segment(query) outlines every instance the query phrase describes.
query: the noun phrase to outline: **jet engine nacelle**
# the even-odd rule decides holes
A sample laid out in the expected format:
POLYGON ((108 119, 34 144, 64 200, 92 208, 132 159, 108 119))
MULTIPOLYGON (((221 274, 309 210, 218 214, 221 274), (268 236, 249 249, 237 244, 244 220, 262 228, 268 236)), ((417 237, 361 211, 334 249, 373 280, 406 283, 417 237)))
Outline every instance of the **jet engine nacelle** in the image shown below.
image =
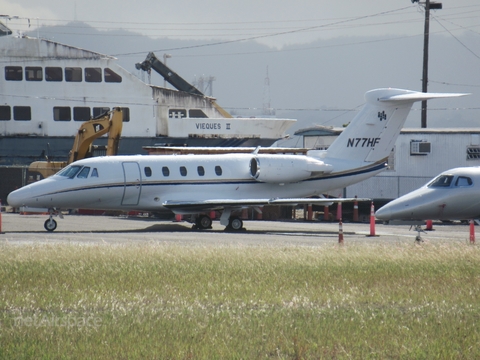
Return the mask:
POLYGON ((332 166, 321 161, 307 156, 293 155, 278 155, 260 154, 250 159, 250 175, 256 180, 260 182, 275 183, 291 183, 296 182, 310 178, 315 173, 328 173, 334 170, 332 166))

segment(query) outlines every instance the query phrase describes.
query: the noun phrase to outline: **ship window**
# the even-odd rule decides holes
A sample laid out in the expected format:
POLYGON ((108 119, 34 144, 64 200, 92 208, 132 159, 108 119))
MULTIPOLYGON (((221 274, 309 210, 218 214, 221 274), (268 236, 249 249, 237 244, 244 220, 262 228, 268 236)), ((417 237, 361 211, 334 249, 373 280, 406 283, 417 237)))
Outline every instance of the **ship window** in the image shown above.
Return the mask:
POLYGON ((84 167, 79 173, 77 176, 77 178, 87 178, 90 170, 90 167, 84 167))
POLYGON ((182 176, 186 176, 187 174, 187 170, 185 166, 181 166, 180 169, 180 173, 182 176))
POLYGON ((106 115, 110 110, 110 108, 108 107, 94 107, 93 110, 93 117, 96 118, 100 116, 106 115))
POLYGON ((98 177, 98 173, 97 168, 93 168, 92 172, 91 177, 98 177))
POLYGON ((15 81, 19 81, 23 80, 22 67, 18 66, 6 66, 5 69, 5 79, 8 80, 15 81))
POLYGON ((469 177, 459 176, 455 183, 455 186, 471 186, 472 184, 472 179, 469 177))
POLYGON ((169 168, 165 166, 163 167, 162 168, 162 174, 166 177, 168 177, 170 174, 169 168))
POLYGON ((101 68, 87 68, 89 67, 85 68, 85 81, 88 82, 100 82, 102 81, 101 68))
POLYGON ((203 166, 199 166, 198 165, 197 170, 199 176, 203 176, 205 175, 205 171, 203 166))
POLYGON ((217 166, 219 165, 215 166, 215 172, 217 176, 221 176, 222 174, 222 170, 221 166, 217 166))
POLYGON ((186 116, 186 110, 184 109, 170 109, 169 112, 169 118, 185 118, 186 116))
POLYGON ((14 116, 14 120, 25 121, 31 120, 31 107, 27 106, 14 106, 13 110, 14 116))
POLYGON ((118 83, 122 82, 122 77, 115 72, 109 68, 105 68, 104 71, 104 81, 108 83, 118 83))
POLYGON ((60 67, 45 67, 45 80, 48 81, 60 82, 63 81, 63 75, 62 68, 60 67))
POLYGON ((146 177, 151 177, 152 173, 152 171, 150 167, 145 167, 144 170, 146 177))
POLYGON ((82 80, 82 69, 79 67, 66 67, 65 70, 65 81, 70 82, 81 82, 82 80))
POLYGON ((43 72, 41 67, 25 67, 25 77, 27 81, 42 81, 43 79, 43 72))
POLYGON ((53 110, 54 116, 54 120, 57 121, 70 121, 71 119, 71 111, 70 107, 54 107, 53 110))
POLYGON ((130 109, 127 107, 123 107, 121 108, 122 110, 123 122, 129 122, 130 120, 130 109))
POLYGON ((73 117, 75 121, 86 121, 90 119, 90 108, 88 107, 74 107, 73 110, 73 117))
POLYGON ((11 119, 11 107, 9 106, 0 106, 0 121, 12 120, 11 119))
POLYGON ((189 110, 189 117, 192 118, 207 118, 207 116, 202 110, 198 109, 191 109, 193 110, 189 110))

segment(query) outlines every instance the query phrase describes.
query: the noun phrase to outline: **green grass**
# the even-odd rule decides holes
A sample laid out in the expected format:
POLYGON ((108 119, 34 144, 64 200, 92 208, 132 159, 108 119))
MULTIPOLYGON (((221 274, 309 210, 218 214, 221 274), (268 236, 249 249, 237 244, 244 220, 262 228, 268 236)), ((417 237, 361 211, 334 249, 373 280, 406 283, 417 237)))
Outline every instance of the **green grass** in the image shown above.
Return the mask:
POLYGON ((185 359, 251 359, 264 358, 283 359, 320 358, 467 359, 480 358, 480 249, 459 243, 450 245, 369 245, 306 247, 189 247, 158 244, 117 246, 110 245, 88 246, 74 245, 0 246, 0 358, 64 358, 129 359, 162 358, 185 359))

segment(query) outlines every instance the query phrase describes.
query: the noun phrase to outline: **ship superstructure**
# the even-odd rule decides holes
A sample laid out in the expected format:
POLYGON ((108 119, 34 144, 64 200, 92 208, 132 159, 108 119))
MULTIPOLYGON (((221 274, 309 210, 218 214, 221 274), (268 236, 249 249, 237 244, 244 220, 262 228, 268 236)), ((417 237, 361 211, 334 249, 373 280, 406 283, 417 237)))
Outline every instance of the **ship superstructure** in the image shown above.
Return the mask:
POLYGON ((110 56, 40 38, 12 35, 3 24, 0 39, 0 66, 2 70, 0 81, 0 165, 28 164, 45 156, 59 160, 66 159, 76 133, 82 122, 117 107, 121 107, 123 111, 123 132, 118 154, 131 154, 142 153, 143 146, 162 145, 191 146, 269 146, 283 136, 295 120, 271 118, 234 118, 226 116, 224 110, 217 105, 214 98, 199 94, 147 84, 117 64, 117 59, 110 56))

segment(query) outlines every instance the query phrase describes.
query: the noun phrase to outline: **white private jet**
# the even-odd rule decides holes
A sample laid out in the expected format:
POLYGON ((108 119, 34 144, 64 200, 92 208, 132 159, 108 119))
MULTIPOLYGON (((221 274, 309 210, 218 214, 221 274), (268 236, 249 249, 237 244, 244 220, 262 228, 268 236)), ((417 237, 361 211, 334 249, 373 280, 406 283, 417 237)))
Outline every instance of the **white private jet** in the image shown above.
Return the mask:
POLYGON ((385 221, 391 221, 395 220, 404 221, 405 223, 423 220, 463 220, 476 219, 480 217, 480 167, 460 167, 443 172, 425 185, 388 203, 376 211, 375 215, 377 219, 385 221))
MULTIPOLYGON (((7 199, 9 205, 15 207, 49 208, 50 216, 45 223, 45 228, 51 232, 58 226, 52 216, 60 209, 83 208, 92 209, 153 211, 170 210, 177 214, 191 214, 198 228, 204 229, 211 227, 212 219, 206 214, 212 210, 223 210, 219 223, 233 230, 242 230, 243 222, 231 213, 246 207, 258 207, 271 204, 278 205, 308 203, 318 204, 331 203, 333 199, 305 199, 310 196, 320 196, 329 190, 342 188, 375 175, 385 169, 387 159, 414 102, 435 98, 455 97, 468 94, 448 94, 426 93, 391 88, 371 90, 365 94, 366 103, 363 108, 327 150, 313 150, 304 155, 260 154, 256 151, 249 154, 187 155, 141 155, 100 157, 85 159, 72 163, 55 175, 12 192, 7 199)), ((335 202, 350 201, 355 199, 334 199, 335 202)))

